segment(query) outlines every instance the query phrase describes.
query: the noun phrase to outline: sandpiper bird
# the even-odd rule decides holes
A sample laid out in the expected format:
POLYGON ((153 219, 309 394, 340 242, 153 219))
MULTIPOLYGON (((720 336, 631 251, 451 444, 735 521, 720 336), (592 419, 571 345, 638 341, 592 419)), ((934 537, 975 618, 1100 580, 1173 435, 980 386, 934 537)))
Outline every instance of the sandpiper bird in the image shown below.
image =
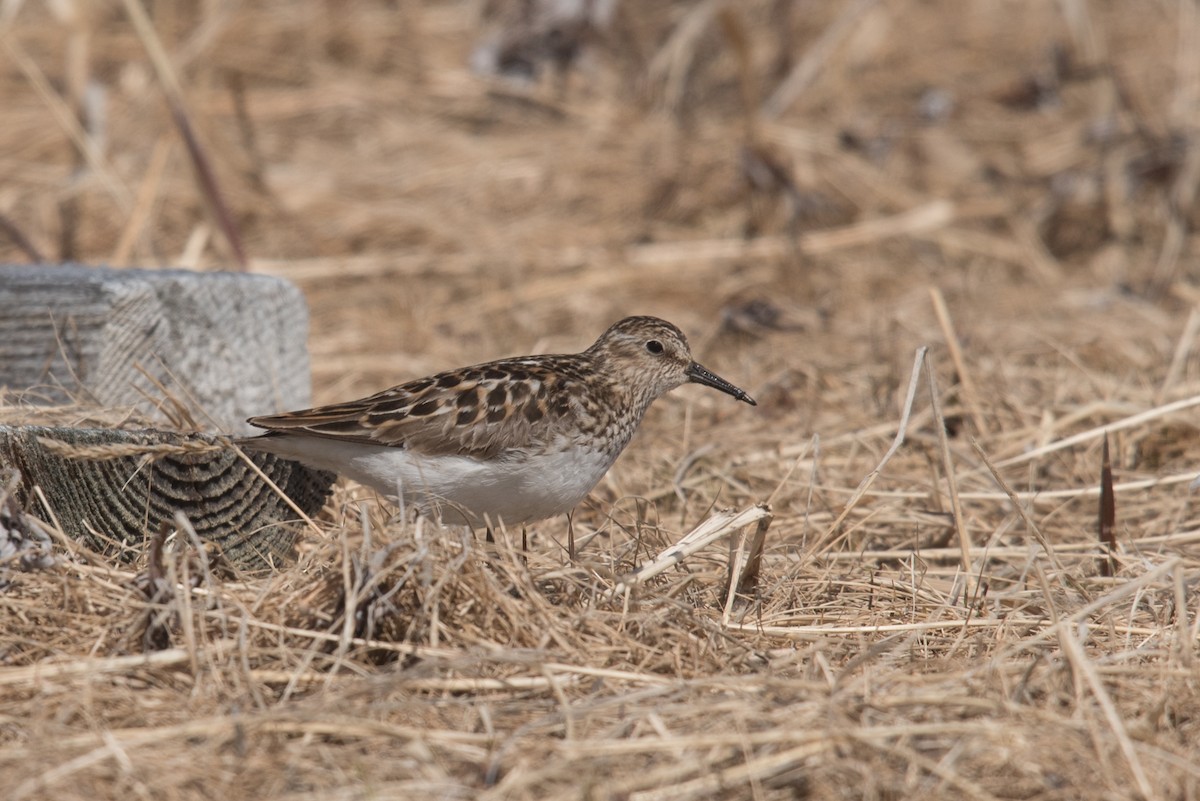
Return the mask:
POLYGON ((360 400, 276 415, 249 418, 249 423, 268 430, 264 435, 239 441, 240 445, 339 473, 448 522, 472 525, 518 525, 569 512, 601 479, 631 439, 652 401, 688 381, 712 387, 754 406, 751 396, 694 361, 684 334, 674 325, 656 317, 638 316, 617 321, 588 348, 577 354, 520 356, 449 371, 396 386, 360 400))

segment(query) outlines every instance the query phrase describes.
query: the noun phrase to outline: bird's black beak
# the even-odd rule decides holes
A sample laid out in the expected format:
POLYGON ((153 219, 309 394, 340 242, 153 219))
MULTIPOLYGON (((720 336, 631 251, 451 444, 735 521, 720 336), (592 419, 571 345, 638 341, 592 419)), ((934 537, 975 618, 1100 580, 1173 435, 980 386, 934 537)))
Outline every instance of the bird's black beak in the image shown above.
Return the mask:
POLYGON ((753 406, 757 405, 756 401, 743 390, 713 373, 696 362, 692 362, 689 366, 686 373, 690 382, 700 384, 711 387, 730 395, 753 406))

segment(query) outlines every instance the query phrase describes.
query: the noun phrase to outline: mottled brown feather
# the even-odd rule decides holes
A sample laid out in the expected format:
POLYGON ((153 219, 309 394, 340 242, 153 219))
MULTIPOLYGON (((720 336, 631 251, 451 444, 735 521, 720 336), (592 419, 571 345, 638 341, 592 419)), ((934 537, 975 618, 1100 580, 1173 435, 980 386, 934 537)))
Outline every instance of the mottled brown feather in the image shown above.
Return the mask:
POLYGON ((443 373, 397 386, 360 400, 275 415, 251 418, 249 422, 274 434, 301 433, 349 442, 404 447, 428 456, 455 454, 491 459, 509 449, 539 448, 570 426, 569 419, 578 405, 570 400, 580 394, 591 360, 584 354, 537 357, 537 363, 524 359, 503 360, 443 373), (522 374, 519 391, 511 389, 512 374, 522 374), (546 402, 551 395, 559 400, 552 406, 546 402), (550 424, 541 421, 550 416, 550 424))
POLYGON ((486 460, 580 447, 616 455, 627 444, 649 404, 661 394, 689 380, 713 386, 753 405, 748 395, 693 363, 684 333, 670 323, 653 317, 630 317, 612 325, 589 349, 577 354, 532 356, 499 360, 417 379, 357 401, 250 419, 249 423, 268 430, 264 438, 305 435, 346 442, 397 447, 427 456, 461 455, 486 460))

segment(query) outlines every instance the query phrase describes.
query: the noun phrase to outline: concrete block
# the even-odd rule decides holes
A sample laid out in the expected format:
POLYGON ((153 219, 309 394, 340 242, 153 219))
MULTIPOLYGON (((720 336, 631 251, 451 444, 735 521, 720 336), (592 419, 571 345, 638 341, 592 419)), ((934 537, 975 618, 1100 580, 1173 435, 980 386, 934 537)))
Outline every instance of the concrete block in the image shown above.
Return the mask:
POLYGON ((0 382, 25 400, 59 404, 71 399, 107 406, 133 406, 152 420, 168 420, 150 399, 163 399, 157 380, 187 407, 201 430, 247 433, 254 430, 243 422, 248 416, 311 405, 311 382, 307 349, 307 307, 299 289, 284 279, 253 274, 104 268, 79 265, 0 265, 0 382))

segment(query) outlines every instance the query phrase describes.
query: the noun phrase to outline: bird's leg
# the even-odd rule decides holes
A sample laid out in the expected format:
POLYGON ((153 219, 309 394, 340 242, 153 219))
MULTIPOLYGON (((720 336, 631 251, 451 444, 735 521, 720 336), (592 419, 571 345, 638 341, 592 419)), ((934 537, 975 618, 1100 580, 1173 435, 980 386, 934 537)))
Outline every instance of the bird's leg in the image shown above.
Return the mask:
POLYGON ((568 555, 570 562, 574 563, 576 558, 576 553, 574 532, 573 525, 573 510, 567 513, 568 527, 568 555))

